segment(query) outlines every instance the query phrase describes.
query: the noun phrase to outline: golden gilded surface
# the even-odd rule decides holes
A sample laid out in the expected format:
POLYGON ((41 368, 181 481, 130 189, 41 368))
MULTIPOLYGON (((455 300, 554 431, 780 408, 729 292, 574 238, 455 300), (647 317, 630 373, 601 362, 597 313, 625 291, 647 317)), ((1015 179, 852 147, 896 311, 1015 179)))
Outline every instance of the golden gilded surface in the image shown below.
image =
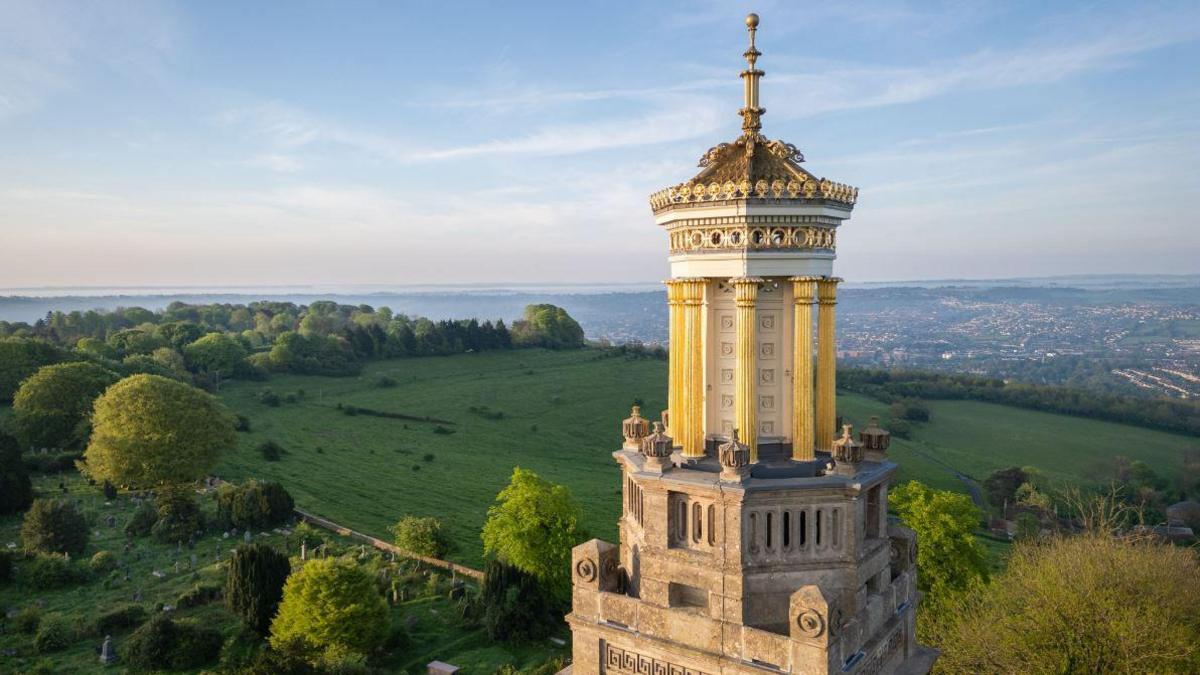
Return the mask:
POLYGON ((836 413, 835 393, 836 385, 836 345, 835 322, 836 291, 839 278, 825 277, 816 282, 818 309, 818 358, 816 378, 816 404, 815 439, 817 449, 827 452, 832 451, 836 413))
POLYGON ((794 306, 793 323, 794 346, 793 361, 793 403, 792 460, 803 461, 815 459, 814 450, 816 446, 814 424, 813 316, 812 307, 816 294, 817 277, 792 277, 794 306))
MULTIPOLYGON (((720 182, 715 180, 707 183, 700 180, 702 174, 697 179, 660 190, 650 196, 650 204, 655 214, 673 205, 747 199, 767 199, 801 201, 830 201, 852 205, 857 202, 858 188, 816 177, 761 176, 752 181, 747 177, 735 181, 730 178, 720 182)), ((724 173, 739 173, 737 167, 725 167, 724 173)), ((752 169, 746 169, 746 173, 752 173, 752 169)))
POLYGON ((690 279, 684 285, 685 338, 684 343, 684 392, 681 404, 686 410, 685 437, 682 443, 682 454, 686 457, 703 457, 705 453, 704 442, 704 386, 703 363, 704 349, 702 309, 707 281, 698 279, 690 279))

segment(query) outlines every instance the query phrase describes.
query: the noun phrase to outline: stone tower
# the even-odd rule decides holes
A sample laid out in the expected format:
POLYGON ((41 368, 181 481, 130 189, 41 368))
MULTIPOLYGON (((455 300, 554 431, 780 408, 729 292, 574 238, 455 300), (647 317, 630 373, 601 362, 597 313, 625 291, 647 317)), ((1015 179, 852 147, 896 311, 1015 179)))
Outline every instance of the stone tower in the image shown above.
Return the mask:
POLYGON ((799 165, 805 160, 795 146, 762 136, 756 42, 757 16, 750 14, 740 137, 712 148, 700 159, 701 172, 690 181, 655 193, 650 200, 656 221, 668 231, 671 277, 667 282, 670 320, 669 405, 652 434, 637 410, 621 426, 626 441, 614 455, 622 471, 623 499, 619 546, 594 539, 573 549, 573 611, 573 675, 601 673, 685 675, 728 673, 927 673, 936 653, 915 644, 915 535, 887 519, 887 489, 898 467, 886 458, 888 435, 873 422, 855 441, 848 425, 836 434, 834 309, 838 279, 832 276, 837 228, 850 216, 858 190, 814 176, 799 165))

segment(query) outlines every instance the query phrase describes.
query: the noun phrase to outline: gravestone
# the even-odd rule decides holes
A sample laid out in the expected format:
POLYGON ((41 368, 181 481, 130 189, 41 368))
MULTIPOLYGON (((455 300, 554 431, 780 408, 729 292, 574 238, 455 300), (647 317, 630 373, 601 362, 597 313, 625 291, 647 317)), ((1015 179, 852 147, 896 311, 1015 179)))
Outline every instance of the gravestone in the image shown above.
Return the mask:
POLYGON ((111 635, 107 635, 105 638, 101 647, 99 659, 100 663, 105 665, 109 665, 116 662, 117 658, 114 648, 113 648, 111 635))
POLYGON ((460 668, 451 664, 439 661, 431 661, 427 666, 427 675, 453 675, 458 672, 460 668))
POLYGON ((246 530, 243 537, 243 542, 247 544, 251 543, 252 536, 250 531, 246 530))

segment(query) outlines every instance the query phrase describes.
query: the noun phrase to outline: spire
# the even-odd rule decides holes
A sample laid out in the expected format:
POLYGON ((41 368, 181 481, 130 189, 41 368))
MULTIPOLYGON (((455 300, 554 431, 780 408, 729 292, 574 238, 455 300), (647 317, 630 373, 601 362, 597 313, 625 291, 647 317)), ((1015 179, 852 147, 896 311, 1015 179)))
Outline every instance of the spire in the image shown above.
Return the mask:
POLYGON ((765 109, 759 106, 759 80, 765 73, 761 70, 756 69, 756 62, 761 53, 755 48, 755 37, 759 19, 757 14, 752 13, 747 15, 745 21, 749 34, 749 49, 744 53, 748 66, 740 75, 744 83, 744 107, 738 112, 743 118, 743 134, 752 135, 758 134, 761 129, 761 115, 765 113, 765 109))

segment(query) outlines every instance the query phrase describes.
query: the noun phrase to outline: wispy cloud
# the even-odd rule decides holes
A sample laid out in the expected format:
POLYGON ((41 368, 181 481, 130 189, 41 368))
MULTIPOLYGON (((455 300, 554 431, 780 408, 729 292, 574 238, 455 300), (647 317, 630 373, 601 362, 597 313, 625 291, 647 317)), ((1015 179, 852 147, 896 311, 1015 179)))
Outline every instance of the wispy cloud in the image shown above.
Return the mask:
POLYGON ((37 109, 47 97, 71 87, 84 77, 86 70, 97 66, 128 75, 159 77, 164 60, 168 58, 178 39, 174 17, 161 5, 144 2, 83 4, 46 0, 27 2, 5 0, 0 3, 0 119, 37 109))
POLYGON ((724 118, 718 100, 693 98, 686 100, 674 100, 669 108, 655 111, 641 117, 548 127, 531 134, 467 145, 414 152, 407 157, 413 161, 429 160, 441 160, 492 155, 525 155, 548 156, 574 154, 598 150, 664 143, 710 134, 719 129, 724 118))

